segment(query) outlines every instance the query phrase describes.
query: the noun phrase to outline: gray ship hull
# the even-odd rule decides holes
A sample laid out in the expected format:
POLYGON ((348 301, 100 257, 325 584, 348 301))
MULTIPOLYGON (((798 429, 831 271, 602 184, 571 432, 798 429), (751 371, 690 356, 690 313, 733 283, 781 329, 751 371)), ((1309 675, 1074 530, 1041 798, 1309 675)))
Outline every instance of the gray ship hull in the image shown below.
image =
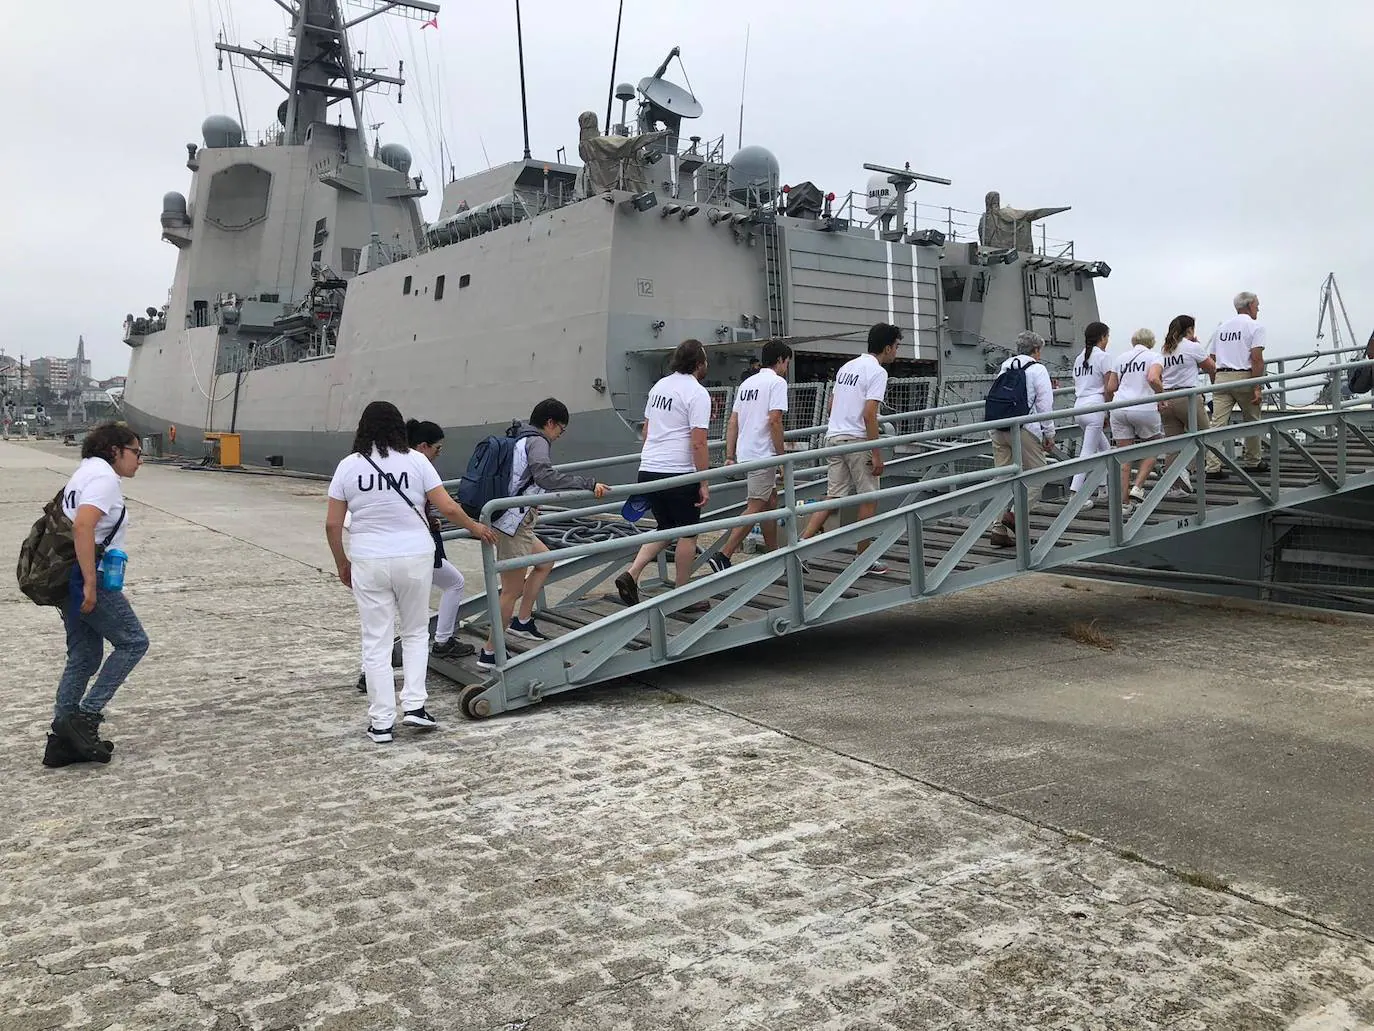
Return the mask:
MULTIPOLYGON (((280 456, 283 469, 327 475, 352 448, 354 431, 279 430, 246 428, 240 431, 244 464, 251 466, 269 466, 269 457, 280 456)), ((556 459, 561 464, 636 452, 640 440, 614 411, 573 412, 569 431, 557 444, 556 459)), ((179 424, 175 442, 168 439, 166 421, 155 415, 126 404, 125 419, 150 445, 150 452, 196 460, 206 455, 205 426, 179 424)), ((445 426, 445 448, 435 465, 446 480, 459 478, 476 443, 488 435, 504 433, 509 421, 477 426, 445 426)), ((614 483, 633 478, 636 467, 633 462, 595 472, 596 478, 614 483)))

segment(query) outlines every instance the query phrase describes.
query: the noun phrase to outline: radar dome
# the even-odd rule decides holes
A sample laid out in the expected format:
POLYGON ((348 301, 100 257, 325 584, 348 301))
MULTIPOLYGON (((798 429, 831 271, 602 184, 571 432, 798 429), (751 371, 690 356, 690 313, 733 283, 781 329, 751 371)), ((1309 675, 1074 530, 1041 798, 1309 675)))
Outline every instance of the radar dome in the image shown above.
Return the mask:
POLYGON ((866 212, 870 215, 877 216, 894 212, 896 203, 897 193, 895 186, 890 181, 887 173, 875 173, 869 178, 866 188, 866 212))
POLYGON ((205 147, 209 149, 239 147, 243 142, 243 133, 241 127, 233 118, 225 115, 213 115, 205 119, 202 125, 202 134, 205 147))
POLYGON ((764 147, 751 145, 741 149, 730 159, 729 176, 729 188, 731 199, 748 204, 751 190, 767 197, 776 192, 779 184, 780 166, 776 157, 764 147))
POLYGON ((164 194, 162 202, 161 223, 164 228, 171 228, 190 225, 190 218, 188 214, 187 201, 184 195, 178 192, 169 192, 164 194))
POLYGON ((412 163, 412 156, 410 152, 405 146, 395 143, 389 143, 380 147, 378 155, 382 163, 398 171, 403 175, 407 175, 412 163))

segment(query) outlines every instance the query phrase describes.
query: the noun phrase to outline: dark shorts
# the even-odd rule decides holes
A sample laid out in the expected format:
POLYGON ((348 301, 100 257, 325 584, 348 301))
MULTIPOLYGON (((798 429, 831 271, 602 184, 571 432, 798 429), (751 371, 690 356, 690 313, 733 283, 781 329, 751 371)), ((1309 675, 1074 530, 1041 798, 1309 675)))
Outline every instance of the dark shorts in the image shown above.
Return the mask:
MULTIPOLYGON (((670 529, 694 525, 699 522, 701 510, 697 504, 699 497, 699 485, 694 483, 645 495, 659 530, 670 529)), ((675 477, 683 474, 641 471, 638 475, 638 483, 645 483, 675 477)))

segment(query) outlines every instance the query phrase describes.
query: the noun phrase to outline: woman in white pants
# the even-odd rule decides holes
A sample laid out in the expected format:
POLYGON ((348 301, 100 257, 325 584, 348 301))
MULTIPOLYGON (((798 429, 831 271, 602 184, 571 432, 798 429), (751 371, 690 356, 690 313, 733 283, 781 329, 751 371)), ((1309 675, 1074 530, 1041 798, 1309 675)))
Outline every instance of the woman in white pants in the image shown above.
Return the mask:
MULTIPOLYGON (((435 542, 435 557, 438 564, 433 568, 433 587, 441 591, 432 651, 435 656, 453 659, 471 655, 475 652, 474 646, 454 639, 459 611, 463 599, 465 577, 444 555, 437 510, 427 499, 425 510, 435 542)), ((443 449, 444 432, 437 423, 412 419, 407 421, 407 437, 411 447, 434 464, 443 449)))
POLYGON ((410 448, 404 419, 391 402, 376 401, 367 406, 361 416, 351 453, 339 463, 329 486, 326 536, 342 583, 353 591, 358 608, 369 703, 368 737, 378 744, 392 741, 397 709, 390 660, 394 624, 399 616, 403 663, 402 724, 425 730, 434 729, 438 723, 425 709, 429 603, 436 549, 422 505, 426 499, 446 517, 491 544, 495 533, 470 518, 443 488, 438 474, 427 457, 410 448), (350 516, 350 555, 343 550, 344 515, 350 516))
MULTIPOLYGON (((1112 363, 1106 353, 1109 342, 1109 327, 1101 322, 1092 322, 1085 329, 1085 350, 1073 367, 1075 387, 1075 408, 1110 402, 1113 396, 1106 390, 1106 379, 1112 368, 1112 363)), ((1111 444, 1106 434, 1108 412, 1075 415, 1075 420, 1082 430, 1083 442, 1079 457, 1086 457, 1109 451, 1111 444)), ((1080 472, 1072 479, 1071 490, 1076 494, 1081 488, 1087 474, 1080 472)), ((1094 502, 1090 499, 1083 503, 1083 509, 1091 508, 1094 502)))
MULTIPOLYGON (((434 542, 436 564, 433 568, 432 585, 441 592, 432 652, 436 656, 455 659, 471 655, 475 652, 474 646, 454 639, 459 610, 463 599, 465 579, 461 571, 447 560, 441 536, 441 528, 435 508, 426 500, 424 510, 434 542)), ((411 448, 434 463, 443 449, 444 431, 434 422, 411 419, 406 422, 407 438, 411 448)), ((357 685, 359 693, 367 693, 366 673, 364 668, 360 673, 357 685)), ((393 666, 397 662, 393 645, 393 666)))
MULTIPOLYGON (((1158 403, 1153 398, 1163 390, 1161 357, 1154 349, 1156 338, 1151 330, 1143 328, 1133 334, 1131 348, 1118 358, 1107 377, 1106 388, 1115 401, 1139 400, 1143 403, 1113 410, 1110 419, 1113 440, 1117 447, 1128 447, 1135 443, 1160 439, 1163 433, 1158 403)), ((1153 456, 1138 460, 1134 486, 1131 485, 1131 462, 1123 462, 1121 487, 1123 507, 1145 500, 1144 485, 1157 458, 1153 456)))

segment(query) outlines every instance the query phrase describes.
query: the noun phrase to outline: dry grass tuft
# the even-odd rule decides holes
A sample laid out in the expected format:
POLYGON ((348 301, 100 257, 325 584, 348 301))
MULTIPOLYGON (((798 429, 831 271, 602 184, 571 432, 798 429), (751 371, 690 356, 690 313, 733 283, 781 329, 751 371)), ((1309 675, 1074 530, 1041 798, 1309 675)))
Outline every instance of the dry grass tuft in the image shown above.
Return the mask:
POLYGON ((1115 649, 1115 642, 1098 627, 1097 620, 1088 623, 1076 622, 1069 624, 1065 631, 1065 636, 1078 643, 1098 648, 1105 651, 1109 651, 1115 649))

